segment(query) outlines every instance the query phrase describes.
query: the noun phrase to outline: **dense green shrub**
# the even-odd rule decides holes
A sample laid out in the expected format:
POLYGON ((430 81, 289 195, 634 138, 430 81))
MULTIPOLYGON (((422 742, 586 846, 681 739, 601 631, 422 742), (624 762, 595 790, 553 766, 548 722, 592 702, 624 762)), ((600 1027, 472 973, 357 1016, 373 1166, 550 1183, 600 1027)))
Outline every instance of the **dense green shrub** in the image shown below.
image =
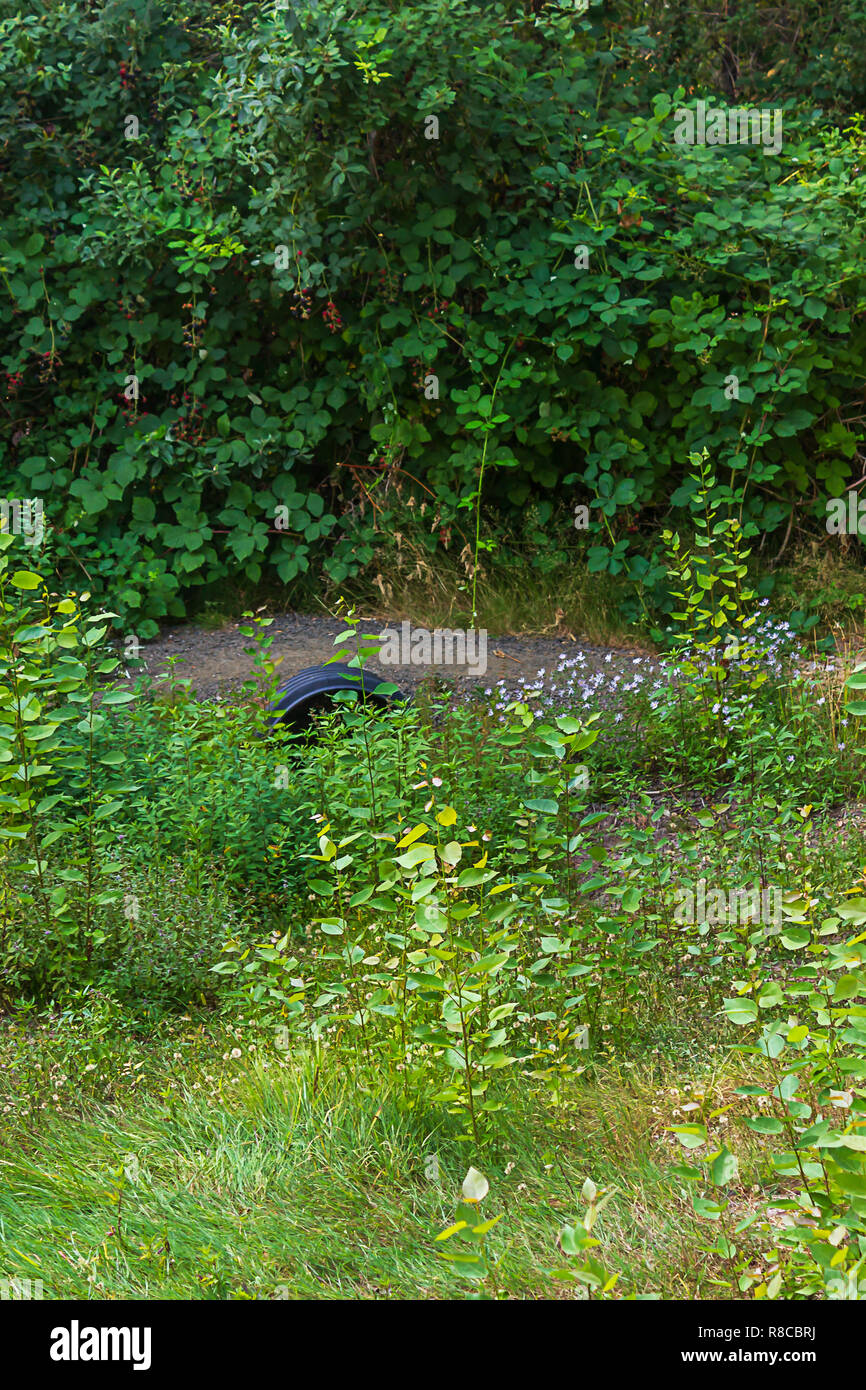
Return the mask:
POLYGON ((841 116, 864 109, 866 102, 866 57, 862 41, 866 5, 863 0, 728 0, 724 6, 696 3, 692 0, 614 0, 613 7, 624 24, 646 27, 647 61, 663 84, 671 71, 690 74, 693 82, 731 100, 750 102, 810 99, 841 116))
POLYGON ((191 1, 182 20, 163 6, 130 0, 97 8, 0 4, 1 306, 6 409, 11 428, 0 485, 9 495, 42 497, 55 559, 99 593, 110 586, 118 621, 146 636, 162 615, 181 616, 189 589, 234 575, 294 582, 316 561, 336 583, 368 561, 407 503, 429 502, 428 543, 433 548, 476 499, 482 453, 486 462, 482 503, 516 514, 533 498, 540 526, 557 523, 557 504, 590 506, 590 529, 568 532, 592 570, 626 573, 657 595, 666 583, 662 557, 633 553, 631 536, 674 506, 685 508, 688 451, 706 445, 717 463, 720 492, 736 498, 747 526, 783 526, 793 507, 822 515, 821 497, 842 490, 855 467, 863 361, 860 130, 816 106, 810 90, 763 85, 764 104, 785 105, 781 158, 749 146, 684 147, 673 142, 674 111, 697 97, 694 29, 683 40, 681 69, 654 61, 645 5, 620 17, 594 3, 583 17, 568 6, 426 2, 396 9, 384 0, 260 12, 253 6, 191 1))

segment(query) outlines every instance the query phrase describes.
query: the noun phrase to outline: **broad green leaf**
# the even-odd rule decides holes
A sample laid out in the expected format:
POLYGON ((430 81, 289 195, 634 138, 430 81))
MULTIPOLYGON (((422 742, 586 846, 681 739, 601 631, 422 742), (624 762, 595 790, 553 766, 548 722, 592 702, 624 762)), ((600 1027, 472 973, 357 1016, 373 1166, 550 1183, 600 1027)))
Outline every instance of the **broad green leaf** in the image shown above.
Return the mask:
POLYGON ((397 857, 397 863, 406 869, 411 869, 416 867, 420 864, 435 858, 435 847, 428 845, 416 845, 411 846, 404 854, 397 857))
POLYGON ((780 1134, 783 1130, 783 1124, 778 1118, 770 1116, 758 1116, 760 1117, 746 1118, 745 1122, 747 1126, 755 1132, 761 1134, 780 1134))
POLYGON ((713 1161, 710 1167, 710 1171, 713 1182, 718 1186, 725 1186, 736 1176, 738 1168, 738 1159, 725 1148, 721 1152, 713 1161))
POLYGON ((753 1000, 742 998, 740 999, 724 999, 723 1004, 726 1015, 731 1022, 738 1026, 743 1026, 755 1021, 758 1016, 758 1006, 753 1000))

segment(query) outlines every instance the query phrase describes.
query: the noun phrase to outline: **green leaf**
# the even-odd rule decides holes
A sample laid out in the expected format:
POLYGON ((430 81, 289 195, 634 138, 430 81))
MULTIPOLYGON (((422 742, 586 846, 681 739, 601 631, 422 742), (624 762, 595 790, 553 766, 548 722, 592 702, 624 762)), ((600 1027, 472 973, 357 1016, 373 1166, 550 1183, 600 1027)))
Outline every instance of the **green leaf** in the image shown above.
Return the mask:
POLYGON ((693 1193, 693 1207, 697 1215, 709 1220, 719 1220, 722 1214, 723 1207, 709 1199, 703 1198, 693 1193))
POLYGON ((756 1003, 752 1000, 740 998, 742 999, 724 999, 723 1006, 726 1014, 730 1022, 738 1026, 743 1026, 755 1021, 758 1016, 758 1008, 756 1003))
POLYGON ((405 869, 416 868, 419 864, 435 858, 435 847, 426 844, 416 845, 411 846, 405 853, 397 857, 396 862, 405 869))
POLYGON ((837 980, 833 995, 834 1002, 841 1002, 862 994, 866 995, 866 981, 859 976, 852 973, 845 973, 837 980))
POLYGON ((494 871, 485 871, 475 868, 468 868, 461 873, 457 881, 459 888, 478 886, 486 882, 495 877, 494 871))
POLYGON ((738 1159, 724 1147, 721 1152, 711 1164, 710 1171, 713 1182, 718 1186, 725 1186, 736 1176, 738 1168, 738 1159))
POLYGON ((468 1223, 465 1221, 460 1221, 453 1224, 438 1234, 435 1238, 438 1241, 444 1241, 449 1239, 454 1235, 468 1228, 468 1223))
POLYGON ((748 1127, 755 1132, 761 1134, 778 1134, 782 1132, 784 1127, 781 1121, 777 1118, 769 1116, 759 1116, 761 1117, 746 1118, 745 1122, 748 1127))
POLYGON ((782 944, 786 949, 793 950, 801 949, 809 944, 811 937, 811 931, 807 928, 787 928, 783 933, 781 937, 782 944))

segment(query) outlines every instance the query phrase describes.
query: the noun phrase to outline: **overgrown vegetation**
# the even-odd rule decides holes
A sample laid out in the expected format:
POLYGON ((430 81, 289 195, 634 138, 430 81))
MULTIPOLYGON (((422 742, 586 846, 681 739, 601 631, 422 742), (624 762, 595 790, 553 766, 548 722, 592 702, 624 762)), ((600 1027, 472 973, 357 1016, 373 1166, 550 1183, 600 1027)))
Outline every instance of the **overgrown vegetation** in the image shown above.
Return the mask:
POLYGON ((277 582, 307 596, 323 582, 335 593, 350 580, 402 592, 444 564, 461 576, 450 595, 467 617, 476 610, 478 569, 527 559, 548 576, 574 570, 627 583, 618 593, 619 621, 661 623, 670 606, 660 529, 690 518, 689 453, 707 446, 716 465, 715 502, 733 505, 749 540, 760 532, 765 562, 823 533, 824 503, 858 480, 863 415, 862 2, 726 5, 724 14, 654 0, 514 6, 434 0, 278 7, 190 0, 181 16, 162 4, 26 5, 0 2, 0 196, 4 407, 9 441, 0 469, 0 490, 45 503, 44 560, 112 608, 113 622, 146 638, 220 586, 277 582), (675 145, 675 110, 704 100, 779 108, 784 118, 784 158, 750 146, 675 145), (589 507, 588 528, 574 530, 573 506, 589 507))
MULTIPOLYGON (((563 666, 564 688, 483 695, 469 705, 434 698, 383 717, 351 697, 307 737, 266 732, 264 698, 275 681, 265 618, 250 619, 251 681, 236 703, 197 703, 173 676, 162 691, 126 687, 104 645, 111 616, 51 591, 16 538, 0 536, 2 875, 3 1143, 0 1241, 7 1278, 43 1278, 48 1296, 243 1298, 479 1295, 493 1297, 851 1299, 866 1293, 866 955, 863 838, 859 815, 844 819, 864 745, 866 671, 804 671, 793 647, 774 665, 735 519, 713 513, 714 477, 706 457, 692 460, 705 520, 692 555, 674 533, 667 540, 683 633, 665 670, 636 670, 637 687, 578 692, 563 666)), ((363 664, 372 653, 351 610, 340 646, 363 664)))
POLYGON ((862 784, 866 705, 861 533, 827 534, 828 498, 859 516, 864 398, 864 0, 730 0, 711 9, 680 0, 254 4, 221 0, 0 4, 0 409, 0 1281, 41 1280, 48 1299, 536 1298, 830 1301, 866 1298, 866 864, 862 784), (435 684, 386 713, 349 693, 300 736, 270 727, 268 704, 277 680, 266 610, 318 601, 346 620, 337 657, 376 663, 362 613, 563 636, 555 668, 458 698, 435 684), (251 675, 230 700, 199 701, 173 664, 163 680, 128 675, 112 637, 152 638, 164 619, 243 617, 251 675), (784 143, 677 143, 674 130, 700 103, 777 111, 784 143), (573 638, 642 641, 609 680, 573 638))

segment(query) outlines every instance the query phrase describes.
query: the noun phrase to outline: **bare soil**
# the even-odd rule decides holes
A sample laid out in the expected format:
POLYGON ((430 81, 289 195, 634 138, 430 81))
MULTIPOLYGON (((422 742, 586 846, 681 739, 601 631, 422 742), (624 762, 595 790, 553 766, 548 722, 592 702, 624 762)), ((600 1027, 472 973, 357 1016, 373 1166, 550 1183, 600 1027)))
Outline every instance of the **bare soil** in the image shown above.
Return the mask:
MULTIPOLYGON (((623 669, 632 669, 635 656, 641 654, 650 665, 653 658, 636 648, 617 648, 582 643, 569 634, 552 636, 487 636, 487 671, 430 664, 383 665, 370 661, 370 668, 398 685, 406 694, 414 694, 422 684, 436 677, 464 695, 477 688, 488 689, 502 680, 509 691, 517 690, 521 679, 532 682, 543 669, 545 684, 549 683, 562 653, 571 658, 583 652, 586 672, 602 669, 610 676, 623 669)), ((154 679, 165 674, 174 658, 176 675, 191 680, 191 687, 201 699, 223 698, 240 688, 252 673, 253 656, 244 650, 252 643, 239 632, 242 622, 211 631, 188 623, 164 630, 157 639, 141 646, 142 667, 130 667, 130 677, 142 672, 154 679)), ((278 612, 266 633, 274 639, 268 655, 279 662, 278 671, 281 684, 304 669, 325 663, 340 649, 333 644, 346 625, 328 616, 278 612)), ((370 619, 361 624, 360 633, 378 636, 389 623, 370 619)))

